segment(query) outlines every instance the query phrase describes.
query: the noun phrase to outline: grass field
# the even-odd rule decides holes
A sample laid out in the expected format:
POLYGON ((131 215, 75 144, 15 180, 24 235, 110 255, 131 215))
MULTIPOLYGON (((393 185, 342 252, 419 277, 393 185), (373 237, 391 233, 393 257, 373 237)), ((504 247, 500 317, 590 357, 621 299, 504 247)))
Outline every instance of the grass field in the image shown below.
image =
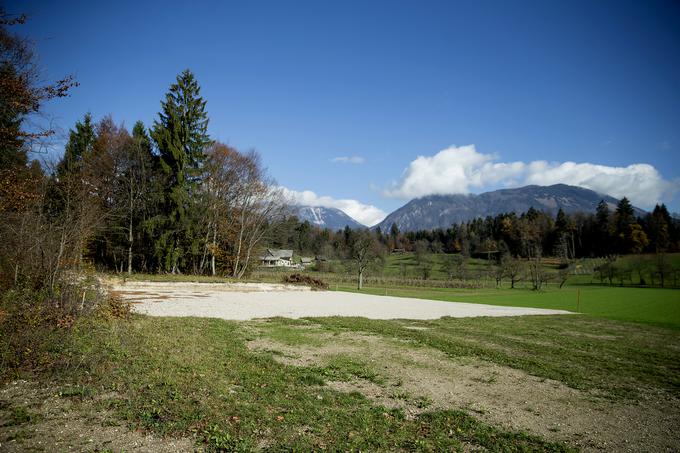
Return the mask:
MULTIPOLYGON (((678 332, 661 328, 579 316, 457 319, 430 321, 374 321, 352 318, 325 318, 297 321, 282 319, 243 323, 193 318, 153 318, 134 315, 133 320, 79 326, 71 350, 79 365, 59 377, 59 382, 72 385, 51 391, 55 398, 69 401, 69 408, 89 414, 90 422, 124 431, 126 427, 196 442, 210 451, 250 451, 254 449, 296 451, 327 449, 335 451, 442 451, 480 448, 492 451, 566 451, 573 447, 628 442, 635 447, 640 424, 652 431, 659 422, 638 402, 661 398, 659 404, 669 404, 680 395, 678 332), (571 411, 612 413, 635 406, 636 425, 632 429, 624 418, 619 425, 584 434, 582 425, 568 423, 571 411), (448 400, 449 391, 469 388, 470 402, 448 400), (499 426, 509 416, 520 428, 510 429, 499 426)), ((19 400, 0 403, 0 416, 16 421, 0 429, 0 442, 23 435, 16 447, 29 446, 41 424, 47 424, 53 415, 41 414, 42 401, 31 405, 19 400), (35 414, 18 421, 16 414, 35 414)), ((664 448, 671 440, 659 435, 652 447, 664 448)), ((97 434, 87 434, 97 446, 97 434)))
MULTIPOLYGON (((327 366, 295 367, 277 363, 272 352, 249 351, 245 343, 266 334, 258 332, 257 326, 224 321, 189 318, 179 319, 137 317, 132 322, 84 326, 74 353, 87 359, 76 379, 78 392, 69 392, 66 397, 95 398, 100 394, 110 395, 98 403, 100 409, 111 415, 102 424, 125 425, 163 435, 192 437, 210 451, 246 451, 272 447, 276 450, 308 451, 326 448, 333 450, 378 450, 411 449, 441 451, 471 443, 493 450, 564 451, 564 446, 547 442, 535 436, 498 430, 458 410, 431 411, 415 419, 406 419, 402 411, 378 406, 357 392, 340 392, 323 385, 327 381, 371 375, 365 365, 353 360, 338 358, 327 366)), ((278 332, 290 341, 291 333, 281 333, 281 329, 291 329, 283 322, 278 332)), ((309 333, 298 333, 296 341, 308 337, 309 333)), ((36 408, 21 408, 25 410, 36 412, 36 408)))
MULTIPOLYGON (((391 280, 383 285, 366 286, 362 291, 371 294, 418 298, 457 302, 480 303, 495 305, 557 309, 567 310, 601 318, 645 323, 680 329, 680 289, 651 288, 632 285, 616 286, 603 285, 592 270, 604 260, 582 260, 579 264, 579 275, 570 276, 567 285, 560 289, 556 283, 546 284, 543 291, 530 291, 526 281, 520 282, 515 289, 510 289, 507 281, 502 282, 501 288, 495 288, 495 282, 483 282, 482 288, 474 289, 440 288, 436 283, 431 287, 427 287, 427 281, 422 281, 419 286, 394 284, 391 280)), ((389 255, 382 275, 389 277, 397 277, 402 274, 413 275, 417 272, 414 254, 389 255)), ((655 257, 649 256, 622 257, 617 262, 617 266, 630 268, 635 260, 640 261, 646 270, 652 267, 655 257)), ((432 280, 446 278, 442 265, 443 255, 433 255, 432 280)), ((488 263, 482 259, 469 259, 468 270, 472 273, 488 270, 488 263)), ((357 292, 355 285, 343 282, 331 285, 331 289, 357 292)), ((669 254, 666 259, 671 268, 680 266, 680 254, 669 254)), ((558 272, 556 262, 548 260, 543 267, 550 276, 558 272)))
MULTIPOLYGON (((372 294, 419 298, 457 302, 482 303, 495 305, 559 309, 583 313, 592 316, 617 320, 640 322, 680 329, 680 290, 674 289, 615 287, 592 285, 577 285, 559 289, 552 287, 543 291, 534 291, 523 289, 495 289, 463 290, 443 288, 391 287, 367 287, 361 291, 372 294)), ((356 292, 356 288, 352 286, 333 286, 332 289, 356 292)))

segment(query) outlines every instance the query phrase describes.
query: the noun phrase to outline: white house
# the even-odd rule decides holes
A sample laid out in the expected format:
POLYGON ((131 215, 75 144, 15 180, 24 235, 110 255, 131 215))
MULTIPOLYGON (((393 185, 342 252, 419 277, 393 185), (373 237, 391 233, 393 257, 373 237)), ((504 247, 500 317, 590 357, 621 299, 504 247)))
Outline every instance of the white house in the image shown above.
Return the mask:
POLYGON ((293 254, 293 250, 267 249, 264 255, 260 257, 260 262, 262 266, 267 267, 291 267, 293 264, 292 260, 293 254))

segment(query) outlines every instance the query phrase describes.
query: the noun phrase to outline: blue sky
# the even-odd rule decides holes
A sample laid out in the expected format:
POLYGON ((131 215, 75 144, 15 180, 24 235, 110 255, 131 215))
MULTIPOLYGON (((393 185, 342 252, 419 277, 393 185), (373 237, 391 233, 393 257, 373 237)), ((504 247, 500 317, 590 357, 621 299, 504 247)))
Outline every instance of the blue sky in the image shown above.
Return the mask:
MULTIPOLYGON (((257 148, 275 180, 301 201, 339 207, 368 224, 415 196, 433 193, 475 192, 528 183, 570 182, 631 199, 642 208, 661 200, 678 212, 680 181, 680 2, 671 1, 617 1, 323 2, 123 2, 12 2, 5 7, 11 12, 27 12, 31 21, 19 30, 35 42, 46 80, 72 73, 81 84, 68 99, 51 102, 46 113, 66 131, 88 110, 97 118, 108 114, 130 126, 139 118, 149 126, 158 114, 159 102, 178 72, 188 67, 195 72, 208 103, 211 136, 241 149, 257 148)), ((64 148, 56 143, 54 154, 64 148)))

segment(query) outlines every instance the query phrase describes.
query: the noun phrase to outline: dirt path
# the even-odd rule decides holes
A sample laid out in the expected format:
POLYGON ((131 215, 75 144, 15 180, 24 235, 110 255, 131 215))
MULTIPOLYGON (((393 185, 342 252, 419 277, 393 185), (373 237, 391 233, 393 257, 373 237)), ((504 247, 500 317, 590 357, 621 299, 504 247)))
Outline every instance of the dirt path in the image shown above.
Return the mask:
POLYGON ((375 319, 437 319, 444 316, 457 317, 541 315, 568 314, 567 311, 439 301, 330 291, 311 291, 307 288, 268 284, 226 284, 130 282, 114 286, 114 292, 135 303, 134 311, 153 316, 186 316, 209 317, 233 320, 246 320, 275 317, 300 318, 304 317, 353 316, 375 319))

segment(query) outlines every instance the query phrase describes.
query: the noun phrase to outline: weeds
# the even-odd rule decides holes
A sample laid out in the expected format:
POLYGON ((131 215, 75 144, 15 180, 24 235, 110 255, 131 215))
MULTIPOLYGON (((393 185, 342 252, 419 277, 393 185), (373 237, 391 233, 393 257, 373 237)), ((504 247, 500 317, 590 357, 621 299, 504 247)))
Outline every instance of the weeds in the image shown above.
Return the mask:
POLYGON ((10 409, 8 414, 7 419, 2 426, 14 426, 33 423, 39 419, 40 415, 31 411, 26 408, 22 406, 17 406, 10 409))
POLYGON ((252 446, 232 437, 229 433, 221 429, 216 425, 212 425, 203 431, 203 439, 206 445, 206 450, 213 452, 248 452, 252 450, 252 446))
POLYGON ((385 379, 373 371, 367 364, 345 355, 336 355, 331 357, 326 366, 314 368, 319 374, 331 380, 340 381, 348 381, 354 378, 363 379, 378 384, 383 384, 385 379))
POLYGON ((95 278, 78 279, 74 277, 61 281, 54 291, 44 288, 38 291, 28 287, 18 287, 5 292, 0 297, 0 373, 0 382, 17 377, 21 374, 54 369, 65 366, 70 362, 66 352, 73 332, 77 325, 92 319, 111 319, 128 317, 130 312, 129 304, 108 295, 95 278))

